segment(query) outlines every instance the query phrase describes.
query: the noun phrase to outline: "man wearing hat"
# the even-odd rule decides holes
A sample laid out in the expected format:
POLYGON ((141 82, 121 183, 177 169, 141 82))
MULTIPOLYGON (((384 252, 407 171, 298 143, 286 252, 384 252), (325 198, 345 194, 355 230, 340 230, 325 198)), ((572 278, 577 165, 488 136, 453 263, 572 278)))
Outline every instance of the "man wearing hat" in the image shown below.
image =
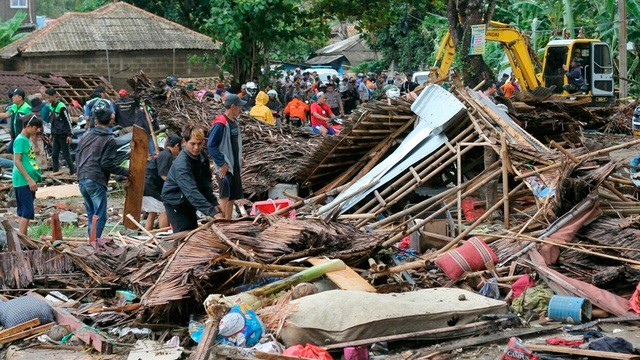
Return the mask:
POLYGON ((126 89, 120 89, 118 93, 120 97, 114 103, 115 114, 115 118, 116 124, 127 130, 124 132, 121 131, 121 134, 125 133, 130 131, 129 127, 130 128, 134 125, 136 118, 136 111, 138 107, 137 103, 132 97, 128 96, 128 93, 126 89))
POLYGON ((13 103, 6 112, 0 114, 0 118, 5 119, 10 119, 9 121, 11 141, 8 147, 8 152, 13 154, 13 143, 15 139, 22 131, 23 125, 23 121, 27 115, 29 115, 32 111, 31 106, 25 101, 26 97, 24 90, 17 88, 14 89, 12 99, 13 103))
POLYGON ((146 170, 144 190, 142 202, 142 211, 148 212, 148 217, 145 226, 147 230, 153 229, 153 225, 157 215, 158 217, 159 228, 165 228, 169 225, 164 206, 161 199, 161 192, 165 181, 175 158, 180 153, 181 147, 181 138, 176 135, 172 135, 167 140, 164 150, 157 155, 153 156, 147 163, 146 170))
POLYGON ((209 134, 208 145, 208 150, 213 160, 217 175, 219 184, 220 202, 223 215, 227 219, 231 219, 235 200, 243 199, 243 192, 241 178, 242 164, 243 160, 242 153, 242 139, 238 123, 236 118, 241 112, 245 101, 241 100, 237 95, 229 94, 224 102, 225 112, 216 117, 213 123, 213 128, 209 134))

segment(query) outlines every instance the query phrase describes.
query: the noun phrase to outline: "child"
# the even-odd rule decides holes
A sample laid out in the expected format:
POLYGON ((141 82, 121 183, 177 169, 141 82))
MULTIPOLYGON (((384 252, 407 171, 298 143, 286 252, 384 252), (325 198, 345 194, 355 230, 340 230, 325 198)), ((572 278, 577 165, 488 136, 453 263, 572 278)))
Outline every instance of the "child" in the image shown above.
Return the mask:
POLYGON ((15 140, 13 148, 14 152, 14 164, 12 180, 17 202, 17 213, 19 217, 19 232, 27 236, 27 230, 30 219, 34 219, 34 207, 35 193, 37 189, 37 182, 41 180, 41 170, 34 151, 31 145, 30 138, 34 136, 43 129, 43 122, 35 115, 31 115, 29 118, 24 120, 22 130, 15 140))

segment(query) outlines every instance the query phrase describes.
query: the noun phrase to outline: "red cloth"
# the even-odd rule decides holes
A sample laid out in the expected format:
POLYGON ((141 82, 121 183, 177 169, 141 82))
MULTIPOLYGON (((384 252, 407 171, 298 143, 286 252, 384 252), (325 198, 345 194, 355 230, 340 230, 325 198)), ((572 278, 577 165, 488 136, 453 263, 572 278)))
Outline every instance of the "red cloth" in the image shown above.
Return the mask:
POLYGON ((305 346, 301 345, 295 345, 288 348, 283 352, 283 355, 301 357, 310 359, 325 360, 333 360, 330 354, 324 349, 319 347, 312 344, 306 344, 305 346))
POLYGON ((321 105, 317 103, 313 103, 310 108, 311 110, 311 123, 312 127, 315 126, 320 125, 328 129, 330 125, 324 120, 316 117, 312 114, 317 113, 324 117, 331 117, 333 114, 328 104, 325 103, 321 105))
POLYGON ((522 276, 512 284, 512 286, 513 296, 516 298, 520 296, 525 290, 535 285, 535 282, 531 279, 530 275, 527 274, 522 276))
POLYGON ((498 260, 497 256, 493 250, 479 237, 472 237, 461 246, 440 256, 435 262, 445 273, 448 277, 455 281, 464 273, 486 269, 486 264, 491 261, 495 264, 498 260))
POLYGON ((630 308, 635 312, 639 314, 640 314, 640 283, 639 283, 636 288, 635 292, 633 294, 630 299, 630 308))
POLYGON ((475 203, 480 203, 480 199, 473 197, 467 197, 461 201, 461 205, 464 215, 466 221, 471 222, 475 222, 479 218, 486 212, 484 207, 475 208, 475 203))
POLYGON ((569 340, 561 338, 547 338, 545 342, 549 345, 553 345, 571 347, 578 347, 583 344, 584 340, 583 339, 573 340, 569 340))

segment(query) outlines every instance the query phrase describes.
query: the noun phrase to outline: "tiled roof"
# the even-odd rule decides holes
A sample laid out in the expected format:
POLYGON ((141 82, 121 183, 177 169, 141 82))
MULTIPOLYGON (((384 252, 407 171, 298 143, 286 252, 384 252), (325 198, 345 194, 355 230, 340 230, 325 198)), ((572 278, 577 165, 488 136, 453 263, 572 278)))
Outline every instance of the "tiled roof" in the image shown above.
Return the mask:
POLYGON ((32 33, 5 47, 0 50, 0 58, 9 58, 21 53, 75 52, 108 50, 117 51, 170 49, 188 49, 211 50, 220 48, 211 38, 131 5, 124 2, 114 2, 106 5, 94 11, 86 13, 67 13, 61 17, 54 23, 32 33))

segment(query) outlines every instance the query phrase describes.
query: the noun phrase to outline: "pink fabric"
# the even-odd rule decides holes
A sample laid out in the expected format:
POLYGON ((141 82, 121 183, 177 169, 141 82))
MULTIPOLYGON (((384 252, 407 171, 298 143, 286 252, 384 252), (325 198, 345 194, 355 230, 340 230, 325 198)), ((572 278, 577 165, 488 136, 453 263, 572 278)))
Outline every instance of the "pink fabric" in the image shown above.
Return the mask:
MULTIPOLYGON (((586 209, 581 213, 574 216, 570 221, 548 237, 545 239, 554 242, 564 244, 571 242, 579 230, 584 224, 592 221, 601 215, 601 211, 599 208, 597 200, 590 208, 586 209)), ((557 262, 560 252, 560 247, 555 245, 543 244, 539 249, 540 254, 543 256, 546 264, 551 265, 555 264, 557 262)))
POLYGON ((573 295, 588 299, 595 306, 617 316, 631 316, 635 314, 630 311, 630 302, 626 299, 587 283, 565 276, 554 270, 548 268, 542 255, 537 250, 533 249, 528 253, 531 260, 537 267, 537 271, 542 275, 548 278, 552 277, 558 279, 559 282, 549 279, 573 295), (567 289, 563 285, 563 283, 568 283, 567 289))
POLYGON ((640 282, 637 286, 635 291, 632 296, 630 300, 630 308, 635 312, 640 315, 640 282))

